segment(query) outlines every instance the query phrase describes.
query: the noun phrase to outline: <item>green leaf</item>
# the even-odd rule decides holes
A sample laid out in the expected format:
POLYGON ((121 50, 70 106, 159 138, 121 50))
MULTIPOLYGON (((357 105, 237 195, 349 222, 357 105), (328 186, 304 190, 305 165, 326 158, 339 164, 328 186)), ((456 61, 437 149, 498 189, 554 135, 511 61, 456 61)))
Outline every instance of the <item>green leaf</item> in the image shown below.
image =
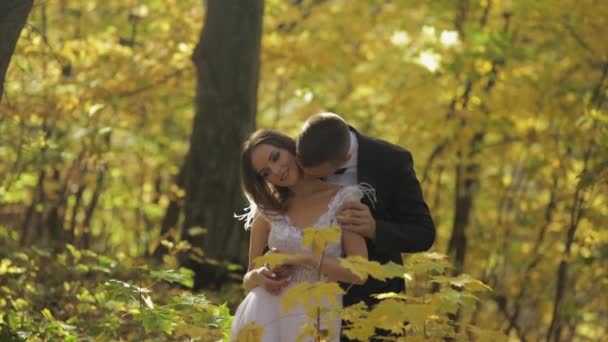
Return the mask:
POLYGON ((24 310, 28 308, 29 307, 29 303, 24 299, 22 298, 18 298, 14 300, 12 300, 12 306, 17 310, 24 310))
POLYGON ((74 259, 76 261, 80 260, 81 256, 82 258, 82 253, 78 250, 72 245, 70 244, 66 244, 66 247, 74 259))
POLYGON ((240 271, 244 270, 244 267, 242 265, 233 263, 228 263, 226 266, 227 270, 230 271, 234 272, 235 271, 240 271))
POLYGON ((196 294, 196 295, 189 293, 181 293, 180 296, 172 298, 172 302, 176 304, 184 305, 201 308, 206 307, 210 305, 210 303, 204 295, 205 294, 196 294))
POLYGON ((168 270, 156 271, 151 271, 150 276, 157 279, 161 279, 173 283, 180 283, 188 287, 193 287, 193 279, 194 273, 192 270, 182 267, 177 271, 172 269, 168 270))
POLYGON ((230 311, 226 303, 219 306, 211 306, 210 308, 212 313, 211 320, 207 323, 209 326, 218 328, 221 330, 225 340, 229 340, 231 331, 232 321, 233 317, 230 315, 230 311))
POLYGON ((141 297, 146 305, 148 309, 154 309, 154 304, 151 297, 150 296, 146 294, 142 294, 141 297))
POLYGON ((54 321, 55 319, 51 312, 48 308, 43 308, 45 309, 41 310, 42 315, 48 320, 50 321, 54 321))
POLYGON ((155 329, 159 329, 167 334, 171 334, 173 330, 173 324, 172 322, 175 316, 175 311, 169 308, 165 307, 157 307, 152 310, 145 310, 141 313, 141 317, 144 328, 147 333, 154 331, 155 329))
POLYGON ((141 288, 132 284, 118 280, 114 279, 110 279, 102 285, 102 291, 108 294, 109 299, 130 298, 136 298, 142 293, 148 293, 151 291, 149 289, 141 288))
POLYGON ((207 233, 208 230, 206 228, 200 227, 193 227, 189 229, 188 230, 188 235, 193 237, 196 236, 202 235, 207 233))

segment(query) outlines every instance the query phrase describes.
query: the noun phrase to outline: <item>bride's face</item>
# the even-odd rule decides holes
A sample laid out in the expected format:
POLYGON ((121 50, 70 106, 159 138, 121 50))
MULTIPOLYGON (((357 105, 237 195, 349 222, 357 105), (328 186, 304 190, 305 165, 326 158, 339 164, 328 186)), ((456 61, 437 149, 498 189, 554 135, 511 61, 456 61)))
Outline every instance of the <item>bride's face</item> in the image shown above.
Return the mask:
POLYGON ((261 144, 255 147, 251 154, 252 165, 255 172, 268 182, 276 186, 289 187, 296 184, 301 174, 294 155, 287 150, 268 144, 261 144))

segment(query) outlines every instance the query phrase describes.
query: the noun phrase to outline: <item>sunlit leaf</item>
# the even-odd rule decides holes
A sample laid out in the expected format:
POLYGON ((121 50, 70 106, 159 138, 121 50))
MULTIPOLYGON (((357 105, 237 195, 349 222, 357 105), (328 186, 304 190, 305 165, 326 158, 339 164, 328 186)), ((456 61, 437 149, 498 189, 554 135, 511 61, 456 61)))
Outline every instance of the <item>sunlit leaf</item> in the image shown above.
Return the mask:
POLYGON ((66 247, 76 262, 77 261, 81 259, 82 253, 78 250, 72 245, 70 244, 66 244, 66 247))
POLYGON ((46 319, 52 321, 56 319, 54 317, 48 308, 44 308, 41 312, 46 319))
POLYGON ((308 228, 304 228, 302 231, 302 245, 311 247, 315 255, 320 255, 329 243, 336 243, 340 242, 341 232, 339 227, 335 226, 329 226, 331 227, 318 228, 314 227, 308 228))
POLYGON ((339 306, 338 300, 340 295, 344 294, 344 290, 336 283, 330 282, 321 282, 315 283, 303 282, 288 288, 283 295, 281 301, 281 308, 283 312, 287 312, 295 308, 299 305, 306 311, 320 307, 331 308, 338 308, 339 306))
POLYGON ((368 275, 377 279, 382 280, 398 277, 404 277, 405 274, 403 266, 390 262, 383 265, 375 261, 371 261, 365 258, 358 256, 353 256, 345 258, 340 258, 339 261, 341 266, 348 269, 360 278, 365 277, 368 275))
POLYGON ((257 257, 254 261, 255 267, 261 267, 267 264, 270 269, 274 268, 277 266, 285 264, 291 257, 291 255, 282 253, 265 253, 267 254, 257 257))
POLYGON ((207 233, 207 229, 202 227, 193 227, 189 229, 188 230, 188 235, 191 236, 197 236, 202 235, 207 233))
POLYGON ((477 280, 466 274, 462 274, 454 278, 450 277, 446 277, 438 276, 432 278, 431 282, 443 283, 447 283, 457 288, 461 289, 465 289, 473 292, 477 292, 492 291, 492 289, 481 281, 477 280))
POLYGON ((165 333, 170 334, 173 329, 173 325, 172 321, 175 316, 175 311, 169 308, 163 307, 156 307, 155 309, 143 310, 141 313, 142 323, 146 332, 150 332, 156 329, 159 329, 165 333))
POLYGON ((243 326, 243 327, 238 333, 235 342, 255 342, 262 341, 262 338, 265 331, 264 327, 254 322, 252 322, 243 326))
POLYGON ((150 274, 153 278, 161 279, 170 282, 174 283, 179 283, 189 287, 193 287, 193 280, 194 272, 191 270, 183 267, 176 270, 172 269, 159 271, 151 271, 150 274))

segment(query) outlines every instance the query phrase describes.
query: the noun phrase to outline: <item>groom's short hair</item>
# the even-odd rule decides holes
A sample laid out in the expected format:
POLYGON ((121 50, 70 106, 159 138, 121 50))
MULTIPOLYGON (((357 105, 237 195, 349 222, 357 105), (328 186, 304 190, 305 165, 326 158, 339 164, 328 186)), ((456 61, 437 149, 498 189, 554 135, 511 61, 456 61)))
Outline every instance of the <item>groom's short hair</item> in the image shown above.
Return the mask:
POLYGON ((302 167, 315 167, 327 162, 336 163, 342 163, 346 160, 350 146, 350 129, 346 122, 339 116, 333 113, 319 113, 311 117, 304 123, 303 127, 296 140, 296 149, 299 162, 302 167))

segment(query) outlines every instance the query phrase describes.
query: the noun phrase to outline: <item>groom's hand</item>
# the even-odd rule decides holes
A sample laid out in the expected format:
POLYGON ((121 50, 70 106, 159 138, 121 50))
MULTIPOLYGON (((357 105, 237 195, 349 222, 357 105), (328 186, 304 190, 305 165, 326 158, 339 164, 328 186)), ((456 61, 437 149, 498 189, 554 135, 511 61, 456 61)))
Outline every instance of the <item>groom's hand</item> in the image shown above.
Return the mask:
POLYGON ((376 222, 371 213, 368 206, 360 202, 349 202, 343 204, 338 211, 336 217, 339 223, 342 228, 353 232, 370 239, 375 239, 376 233, 376 222))

